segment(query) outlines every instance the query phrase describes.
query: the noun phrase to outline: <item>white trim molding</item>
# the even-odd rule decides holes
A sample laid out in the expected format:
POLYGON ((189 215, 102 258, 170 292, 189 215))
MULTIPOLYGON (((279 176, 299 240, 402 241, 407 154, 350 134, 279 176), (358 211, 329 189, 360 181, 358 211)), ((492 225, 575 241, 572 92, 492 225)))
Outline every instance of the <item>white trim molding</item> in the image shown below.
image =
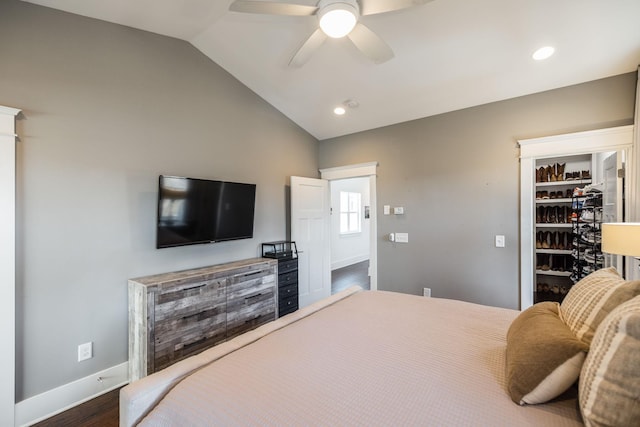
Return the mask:
POLYGON ((128 362, 123 363, 83 378, 21 401, 15 405, 15 426, 29 426, 44 420, 103 394, 128 384, 128 362))
POLYGON ((0 353, 0 426, 13 426, 15 417, 14 411, 15 401, 15 258, 15 217, 16 199, 15 195, 16 187, 16 135, 15 122, 20 110, 8 107, 0 106, 0 207, 0 266, 0 339, 6 350, 0 353))
POLYGON ((344 166, 320 169, 322 179, 332 180, 368 176, 377 174, 377 170, 378 162, 370 162, 368 163, 364 163, 344 166))
POLYGON ((520 286, 520 309, 524 310, 534 304, 533 295, 535 276, 534 254, 535 228, 535 209, 534 205, 535 195, 535 171, 536 159, 540 159, 603 152, 624 152, 627 163, 626 168, 628 176, 635 176, 636 165, 633 159, 633 137, 634 125, 625 126, 559 135, 532 139, 519 140, 521 162, 520 217, 520 255, 521 259, 520 268, 521 275, 520 286))

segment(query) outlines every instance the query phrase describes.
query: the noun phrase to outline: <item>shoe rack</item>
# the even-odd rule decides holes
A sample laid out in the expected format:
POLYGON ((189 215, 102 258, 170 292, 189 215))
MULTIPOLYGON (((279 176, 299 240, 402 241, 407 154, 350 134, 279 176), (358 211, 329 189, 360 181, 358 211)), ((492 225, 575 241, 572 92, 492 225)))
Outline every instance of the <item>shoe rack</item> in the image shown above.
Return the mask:
POLYGON ((603 218, 603 198, 602 189, 588 185, 583 188, 575 188, 572 200, 572 221, 573 239, 572 246, 573 268, 571 278, 575 284, 582 278, 604 266, 604 256, 601 249, 601 226, 603 218))
POLYGON ((585 155, 537 160, 535 174, 535 274, 534 303, 542 301, 556 301, 561 302, 573 284, 572 277, 574 269, 574 228, 572 218, 574 212, 572 208, 574 199, 573 194, 576 187, 583 187, 591 183, 592 157, 589 153, 585 155))

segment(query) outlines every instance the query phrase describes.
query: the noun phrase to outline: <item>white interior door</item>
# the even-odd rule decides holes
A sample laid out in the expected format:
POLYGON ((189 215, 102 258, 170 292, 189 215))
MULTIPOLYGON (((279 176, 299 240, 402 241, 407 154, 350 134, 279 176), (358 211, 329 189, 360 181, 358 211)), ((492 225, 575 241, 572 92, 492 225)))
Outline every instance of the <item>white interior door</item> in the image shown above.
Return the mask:
POLYGON ((330 198, 329 185, 327 180, 291 176, 291 239, 295 241, 299 254, 298 265, 299 307, 301 308, 321 299, 331 295, 330 245, 330 198))

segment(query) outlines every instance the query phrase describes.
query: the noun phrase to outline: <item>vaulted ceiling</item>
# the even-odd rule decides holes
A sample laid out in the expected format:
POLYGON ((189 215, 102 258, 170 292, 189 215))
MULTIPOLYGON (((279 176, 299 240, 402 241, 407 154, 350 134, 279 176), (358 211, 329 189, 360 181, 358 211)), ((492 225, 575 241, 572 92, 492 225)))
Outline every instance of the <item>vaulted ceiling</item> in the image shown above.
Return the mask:
MULTIPOLYGON (((328 39, 301 68, 288 67, 289 59, 316 28, 318 21, 315 16, 279 16, 229 12, 230 0, 27 0, 33 3, 186 40, 311 134, 321 140, 469 107, 634 71, 640 63, 640 0, 437 0, 403 10, 361 17, 361 22, 381 37, 394 50, 395 58, 381 64, 372 63, 347 39, 328 39), (556 54, 544 61, 534 61, 531 56, 537 48, 549 45, 556 47, 556 54), (357 102, 355 108, 346 107, 346 115, 335 116, 333 108, 349 100, 357 102)), ((286 3, 316 5, 318 0, 281 0, 286 3)))

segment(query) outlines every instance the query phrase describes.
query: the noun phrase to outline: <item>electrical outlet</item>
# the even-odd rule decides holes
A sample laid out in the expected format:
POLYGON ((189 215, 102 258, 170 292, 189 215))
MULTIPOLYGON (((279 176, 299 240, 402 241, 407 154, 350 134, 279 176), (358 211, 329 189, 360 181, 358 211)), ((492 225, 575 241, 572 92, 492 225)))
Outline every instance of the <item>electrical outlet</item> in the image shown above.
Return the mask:
POLYGON ((78 346, 78 362, 83 361, 89 359, 93 357, 92 350, 92 342, 87 342, 89 343, 85 343, 78 346))
POLYGON ((429 288, 425 287, 424 289, 423 287, 423 296, 426 297, 431 297, 431 288, 429 288))

